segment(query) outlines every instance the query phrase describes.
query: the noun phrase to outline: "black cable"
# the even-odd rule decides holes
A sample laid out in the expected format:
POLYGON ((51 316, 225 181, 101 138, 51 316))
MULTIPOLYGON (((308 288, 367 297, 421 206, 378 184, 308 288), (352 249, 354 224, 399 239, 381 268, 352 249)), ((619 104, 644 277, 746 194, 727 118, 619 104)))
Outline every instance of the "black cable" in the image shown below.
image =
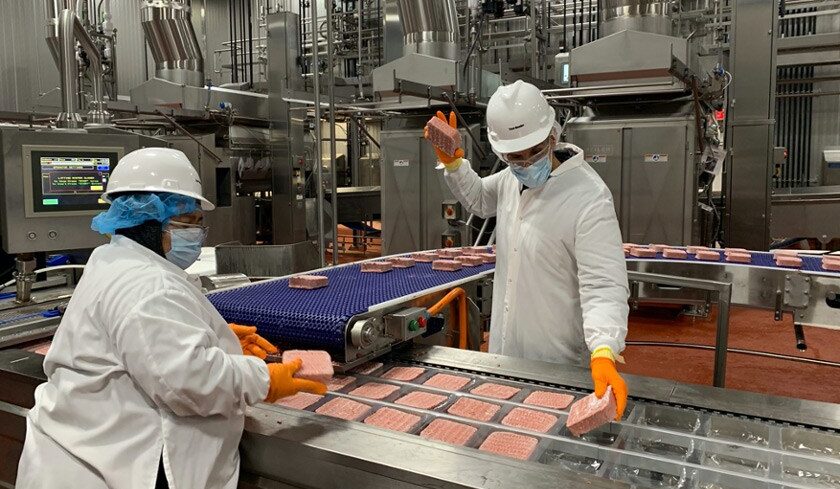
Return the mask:
POLYGON ((475 36, 466 56, 462 72, 462 75, 465 79, 466 77, 467 70, 469 66, 470 57, 478 43, 478 42, 482 35, 482 31, 484 16, 482 13, 479 17, 475 36))

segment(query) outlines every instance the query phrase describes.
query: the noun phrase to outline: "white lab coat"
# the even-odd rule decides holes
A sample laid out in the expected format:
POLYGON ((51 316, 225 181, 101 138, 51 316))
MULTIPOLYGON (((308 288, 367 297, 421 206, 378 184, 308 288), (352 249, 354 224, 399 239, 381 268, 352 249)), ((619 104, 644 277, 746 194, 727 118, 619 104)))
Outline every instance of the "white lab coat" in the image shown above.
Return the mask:
POLYGON ((562 142, 556 149, 569 149, 577 153, 561 164, 542 187, 525 190, 509 169, 481 179, 466 160, 455 172, 445 172, 445 179, 454 194, 467 210, 483 218, 496 216, 497 255, 489 345, 490 353, 559 363, 576 364, 589 361, 589 352, 602 345, 609 346, 617 354, 623 350, 627 327, 629 289, 620 232, 610 192, 598 175, 584 160, 582 149, 562 142))
POLYGON ((35 407, 29 412, 25 445, 16 483, 17 488, 153 489, 161 458, 170 487, 177 489, 237 487, 239 470, 238 446, 243 432, 245 407, 261 401, 268 393, 269 377, 266 365, 257 358, 243 356, 237 339, 225 321, 181 269, 128 238, 118 236, 94 251, 70 302, 43 365, 49 380, 35 390, 35 407))

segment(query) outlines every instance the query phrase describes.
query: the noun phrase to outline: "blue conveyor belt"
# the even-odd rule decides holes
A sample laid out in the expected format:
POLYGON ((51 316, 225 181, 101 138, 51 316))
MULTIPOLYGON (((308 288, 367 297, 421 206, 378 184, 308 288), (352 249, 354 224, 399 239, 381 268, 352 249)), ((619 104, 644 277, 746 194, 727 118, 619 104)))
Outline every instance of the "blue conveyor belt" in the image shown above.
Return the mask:
POLYGON ((345 344, 345 326, 351 317, 368 311, 372 306, 472 277, 494 269, 493 264, 465 268, 456 272, 432 271, 430 263, 417 263, 415 267, 403 269, 396 268, 386 273, 361 273, 357 264, 312 272, 329 277, 329 284, 326 288, 311 290, 289 289, 287 279, 274 280, 210 294, 208 298, 228 322, 258 326, 261 335, 282 345, 293 345, 299 347, 315 347, 335 351, 343 351, 345 344))
POLYGON ((719 251, 721 255, 719 261, 702 260, 698 260, 690 253, 686 259, 669 259, 664 257, 660 252, 656 258, 642 258, 630 256, 626 257, 628 261, 654 261, 652 260, 675 262, 714 263, 719 263, 734 266, 738 265, 747 266, 771 268, 785 270, 798 270, 810 272, 816 272, 836 274, 838 272, 831 272, 823 269, 821 263, 821 256, 798 255, 802 260, 802 264, 801 268, 789 268, 777 266, 772 253, 764 252, 751 252, 752 260, 752 264, 743 264, 727 262, 724 256, 723 250, 713 250, 719 251))

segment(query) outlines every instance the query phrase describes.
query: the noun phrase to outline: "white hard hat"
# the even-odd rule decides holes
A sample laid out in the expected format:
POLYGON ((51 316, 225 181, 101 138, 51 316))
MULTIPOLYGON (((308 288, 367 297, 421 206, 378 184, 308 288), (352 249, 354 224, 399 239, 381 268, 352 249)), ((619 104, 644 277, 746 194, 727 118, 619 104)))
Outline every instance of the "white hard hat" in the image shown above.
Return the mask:
POLYGON ((186 155, 181 151, 173 149, 153 147, 136 150, 121 158, 111 174, 105 192, 102 196, 103 200, 110 202, 111 195, 129 192, 163 192, 182 195, 194 198, 201 202, 201 208, 206 211, 213 210, 216 206, 202 196, 202 189, 199 175, 186 155))
POLYGON ((556 118, 556 112, 550 105, 537 87, 518 79, 514 84, 499 87, 492 96, 487 107, 487 115, 488 137, 494 152, 503 154, 519 152, 530 148, 539 144, 547 139, 554 125, 556 118))

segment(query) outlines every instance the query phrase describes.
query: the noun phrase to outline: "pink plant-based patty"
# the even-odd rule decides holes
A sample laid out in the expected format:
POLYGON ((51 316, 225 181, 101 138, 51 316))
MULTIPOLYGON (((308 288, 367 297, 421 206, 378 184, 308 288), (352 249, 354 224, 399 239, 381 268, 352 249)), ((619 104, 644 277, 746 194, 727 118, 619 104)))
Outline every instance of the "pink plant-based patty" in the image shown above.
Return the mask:
POLYGON ((26 352, 27 351, 45 356, 48 352, 51 346, 51 340, 45 342, 39 343, 26 348, 26 352))
POLYGON ((407 382, 413 380, 421 375, 425 373, 425 369, 418 367, 405 367, 399 366, 390 369, 380 378, 407 382))
POLYGON ((374 262, 363 262, 361 265, 361 272, 366 273, 383 273, 391 271, 393 269, 393 265, 387 261, 378 261, 374 262))
POLYGON ((586 433, 612 421, 616 415, 616 406, 615 399, 612 393, 612 388, 608 387, 607 391, 601 399, 597 398, 594 393, 584 397, 573 404, 570 409, 566 424, 570 432, 576 436, 586 433))
POLYGON ((390 258, 390 261, 394 268, 410 268, 415 266, 415 261, 413 258, 401 257, 390 258))
POLYGON ((826 270, 833 271, 840 271, 840 258, 836 259, 825 257, 822 261, 822 268, 826 270))
POLYGON ((630 250, 630 255, 634 257, 645 258, 652 258, 656 257, 657 253, 655 249, 651 248, 634 248, 630 250))
POLYGON ((454 156, 455 152, 461 147, 461 136, 457 129, 451 127, 449 124, 435 116, 430 119, 426 125, 428 138, 433 145, 445 153, 450 156, 454 156))
POLYGON ((725 248, 724 250, 724 254, 727 255, 732 253, 749 254, 749 250, 741 248, 725 248))
POLYGON ((350 395, 367 398, 369 399, 380 400, 385 398, 397 391, 399 387, 395 385, 378 383, 376 382, 369 382, 357 388, 350 392, 350 395))
POLYGON ((481 257, 473 255, 462 255, 462 256, 454 258, 454 260, 460 262, 464 266, 472 267, 477 266, 484 264, 484 260, 481 257))
POLYGON ((350 421, 358 420, 371 410, 370 406, 350 399, 342 398, 336 398, 330 400, 316 409, 316 413, 350 421))
POLYGON ((660 244, 652 244, 648 247, 654 249, 657 253, 661 253, 666 249, 671 248, 671 246, 670 245, 660 244))
POLYGON ((465 445, 477 432, 477 428, 469 425, 439 418, 435 419, 420 432, 420 436, 427 439, 438 441, 461 446, 465 445))
POLYGON ((309 290, 321 288, 328 286, 328 277, 315 275, 300 275, 289 278, 289 287, 292 288, 309 290))
POLYGON ((538 406, 554 409, 566 409, 574 400, 574 396, 566 394, 543 391, 534 391, 522 402, 526 404, 538 406))
POLYGON ((485 253, 476 255, 482 259, 483 263, 487 264, 491 264, 496 262, 496 255, 494 254, 488 253, 485 253))
POLYGON ((688 254, 695 254, 699 251, 706 250, 708 250, 708 248, 704 246, 687 246, 686 250, 688 254))
POLYGON ((485 254, 489 252, 489 248, 485 246, 479 246, 475 247, 469 247, 461 248, 464 254, 472 255, 476 255, 485 254))
POLYGON ((329 391, 334 392, 338 391, 349 385, 357 379, 352 376, 334 376, 328 384, 327 382, 327 387, 329 391))
POLYGON ((517 459, 524 460, 528 459, 537 447, 538 439, 533 437, 507 432, 492 432, 479 447, 479 450, 485 451, 517 459))
POLYGON ((439 271, 456 271, 460 270, 463 266, 461 262, 454 260, 435 260, 432 264, 432 269, 439 271))
POLYGON ((786 256, 798 256, 798 253, 799 254, 797 250, 785 249, 777 249, 772 251, 774 257, 777 256, 781 255, 786 256))
POLYGON ((710 261, 716 261, 720 260, 720 252, 712 250, 698 250, 696 254, 695 253, 695 258, 699 260, 710 261))
POLYGON ((490 420, 500 409, 499 405, 464 397, 459 399, 448 408, 447 412, 453 415, 485 422, 490 420))
POLYGON ((421 421, 421 417, 416 415, 387 407, 383 407, 371 415, 364 419, 364 423, 382 428, 400 432, 408 432, 415 428, 421 421))
POLYGON ((448 398, 447 396, 431 393, 419 391, 412 391, 394 401, 397 404, 423 409, 429 410, 437 407, 444 403, 448 398))
POLYGON ((454 391, 460 389, 469 383, 470 379, 467 377, 440 373, 434 375, 423 383, 423 385, 440 389, 454 391))
POLYGON ((550 414, 535 410, 517 407, 513 409, 502 419, 501 424, 517 428, 525 429, 536 432, 545 433, 549 431, 558 421, 558 417, 550 414))
POLYGON ((437 253, 416 253, 411 256, 416 262, 431 263, 437 259, 437 253))
POLYGON ((752 258, 750 253, 743 253, 731 252, 725 255, 727 262, 740 263, 752 263, 752 258))
POLYGON ((505 385, 492 383, 484 383, 469 391, 473 394, 486 397, 490 397, 498 399, 509 399, 518 393, 521 389, 505 385))
POLYGON ((687 259, 687 251, 680 249, 670 248, 666 249, 662 252, 664 258, 673 259, 687 259))
POLYGON ((324 396, 303 392, 301 392, 294 395, 282 398, 276 401, 275 404, 299 410, 303 410, 319 401, 324 396))
POLYGON ((462 256, 464 254, 460 248, 446 248, 444 249, 438 250, 437 255, 439 258, 446 259, 451 259, 462 256))
POLYGON ((283 352, 282 357, 283 363, 287 363, 293 360, 300 358, 302 361, 301 369, 293 377, 311 380, 327 384, 334 374, 334 370, 330 356, 326 351, 308 350, 288 350, 283 352))
POLYGON ((776 265, 782 267, 797 268, 801 267, 802 263, 802 259, 796 256, 784 255, 777 255, 775 259, 776 265))

